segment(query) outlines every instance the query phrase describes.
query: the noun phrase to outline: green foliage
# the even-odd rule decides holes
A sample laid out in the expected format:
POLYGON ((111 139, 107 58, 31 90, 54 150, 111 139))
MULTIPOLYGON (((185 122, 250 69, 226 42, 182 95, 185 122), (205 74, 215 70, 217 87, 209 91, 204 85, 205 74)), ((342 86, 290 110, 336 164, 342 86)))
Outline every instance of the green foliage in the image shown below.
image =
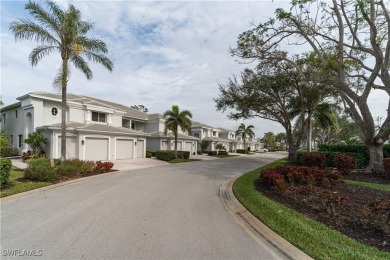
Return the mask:
POLYGON ((384 175, 387 175, 385 176, 390 177, 390 158, 385 158, 383 161, 384 171, 384 175))
POLYGON ((248 138, 253 138, 255 137, 255 133, 253 131, 254 127, 253 125, 245 126, 245 124, 243 123, 241 123, 236 132, 236 136, 241 136, 244 143, 244 148, 245 146, 247 137, 248 138))
POLYGON ((228 155, 230 154, 226 151, 208 151, 208 155, 210 156, 221 155, 228 155))
POLYGON ((147 151, 146 154, 146 158, 151 158, 152 157, 152 153, 147 151))
POLYGON ((25 171, 25 177, 31 180, 36 181, 48 181, 50 182, 55 180, 56 179, 56 175, 54 169, 51 165, 50 160, 49 160, 45 158, 43 158, 39 159, 29 160, 27 169, 25 171))
POLYGON ((355 168, 356 170, 356 159, 353 157, 349 155, 342 154, 338 154, 333 157, 333 161, 337 169, 341 171, 344 174, 350 174, 355 168))
POLYGON ((326 156, 322 154, 316 153, 305 153, 300 159, 301 165, 308 167, 317 167, 321 169, 325 169, 326 167, 326 156))
POLYGON ((219 143, 215 145, 215 149, 222 150, 226 150, 225 146, 223 144, 219 143))
POLYGON ((76 177, 85 176, 92 174, 92 173, 95 168, 95 163, 92 161, 85 161, 78 159, 69 159, 71 160, 66 160, 63 164, 57 163, 55 169, 56 176, 59 178, 63 178, 64 179, 76 177))
POLYGON ((17 156, 19 153, 17 148, 15 147, 1 147, 0 150, 0 156, 3 157, 8 157, 17 156))
POLYGON ((146 152, 151 154, 152 157, 156 157, 155 156, 156 151, 146 151, 146 152))
MULTIPOLYGON (((161 151, 156 151, 156 158, 160 160, 166 161, 170 161, 174 159, 175 159, 175 151, 169 150, 159 150, 161 151)), ((189 159, 190 153, 191 152, 185 151, 177 151, 178 158, 187 159, 189 159)))
POLYGON ((39 156, 43 154, 44 154, 43 145, 47 144, 47 138, 46 138, 41 134, 39 130, 36 130, 38 131, 29 134, 27 139, 25 139, 25 143, 29 145, 35 155, 39 156))
POLYGON ((245 149, 238 149, 237 148, 236 153, 244 154, 248 154, 249 152, 249 150, 245 149))
POLYGON ((8 184, 12 166, 11 160, 6 158, 0 157, 0 183, 1 187, 8 184))
POLYGON ((203 154, 202 150, 198 150, 197 153, 197 155, 202 155, 203 154))
MULTIPOLYGON (((361 169, 367 166, 368 166, 368 162, 361 154, 357 153, 347 153, 331 152, 325 151, 323 152, 320 151, 316 152, 311 152, 321 154, 326 156, 326 166, 336 168, 336 165, 334 164, 333 157, 338 154, 344 154, 349 155, 355 158, 357 163, 357 168, 361 169)), ((301 157, 309 152, 305 151, 298 151, 297 156, 296 164, 299 165, 301 164, 301 157)))
POLYGON ((209 145, 209 141, 203 140, 202 139, 201 146, 201 150, 203 151, 207 151, 209 145))
POLYGON ((0 148, 3 149, 4 147, 8 147, 9 145, 9 141, 8 136, 5 132, 4 130, 0 130, 0 148))
POLYGON ((275 143, 276 136, 275 135, 273 132, 268 132, 264 134, 264 139, 263 137, 265 147, 267 148, 274 147, 275 143))

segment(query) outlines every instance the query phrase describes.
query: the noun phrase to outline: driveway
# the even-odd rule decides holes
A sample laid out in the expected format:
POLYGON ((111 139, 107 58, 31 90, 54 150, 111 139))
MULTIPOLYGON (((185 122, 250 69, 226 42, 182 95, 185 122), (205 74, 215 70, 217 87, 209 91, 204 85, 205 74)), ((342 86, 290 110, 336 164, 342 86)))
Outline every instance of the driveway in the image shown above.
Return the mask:
POLYGON ((13 252, 21 255, 30 253, 41 254, 40 259, 275 259, 271 252, 262 247, 236 223, 233 217, 226 210, 219 199, 219 189, 222 182, 233 175, 250 170, 285 156, 285 153, 270 153, 261 155, 245 156, 162 166, 107 174, 68 185, 40 192, 17 200, 1 203, 1 231, 2 259, 8 259, 4 255, 13 252))

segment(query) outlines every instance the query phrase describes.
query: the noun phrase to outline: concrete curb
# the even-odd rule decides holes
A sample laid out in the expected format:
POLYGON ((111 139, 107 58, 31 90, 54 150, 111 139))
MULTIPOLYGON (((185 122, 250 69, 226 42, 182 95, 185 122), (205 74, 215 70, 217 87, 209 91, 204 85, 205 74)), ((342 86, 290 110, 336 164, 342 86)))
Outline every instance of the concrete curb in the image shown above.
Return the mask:
POLYGON ((312 259, 312 258, 294 246, 269 228, 261 222, 246 209, 235 197, 232 188, 235 181, 241 174, 237 174, 224 181, 220 187, 220 198, 223 204, 228 211, 234 218, 239 225, 246 231, 263 247, 278 259, 295 259, 299 260, 308 259, 312 259))

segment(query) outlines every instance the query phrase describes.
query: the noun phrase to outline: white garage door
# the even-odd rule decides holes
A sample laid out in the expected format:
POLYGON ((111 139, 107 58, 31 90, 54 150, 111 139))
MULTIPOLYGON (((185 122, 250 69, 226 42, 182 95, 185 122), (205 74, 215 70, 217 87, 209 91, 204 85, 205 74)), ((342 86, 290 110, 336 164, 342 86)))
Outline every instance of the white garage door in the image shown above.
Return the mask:
POLYGON ((133 157, 133 140, 125 139, 117 139, 116 142, 116 158, 117 160, 122 159, 132 159, 133 157))
POLYGON ((161 150, 168 150, 168 142, 166 141, 162 141, 161 150))
POLYGON ((85 160, 91 160, 95 161, 100 160, 108 160, 108 146, 109 142, 107 138, 86 138, 85 141, 85 160))
MULTIPOLYGON (((77 145, 77 138, 75 137, 66 137, 66 159, 77 158, 77 149, 76 151, 77 145)), ((61 156, 61 138, 59 135, 58 140, 58 147, 57 158, 60 158, 61 156)))
POLYGON ((142 140, 138 140, 137 143, 137 158, 143 158, 145 157, 144 146, 144 141, 142 140))
POLYGON ((189 151, 192 156, 192 143, 190 142, 185 142, 185 146, 184 150, 187 151, 189 151))

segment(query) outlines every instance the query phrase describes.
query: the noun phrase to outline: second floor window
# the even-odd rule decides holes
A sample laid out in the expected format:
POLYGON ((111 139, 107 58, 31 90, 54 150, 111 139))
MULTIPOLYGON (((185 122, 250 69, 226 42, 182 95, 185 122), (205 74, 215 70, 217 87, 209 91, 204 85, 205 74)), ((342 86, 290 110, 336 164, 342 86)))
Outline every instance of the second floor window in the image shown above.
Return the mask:
POLYGON ((197 133, 195 133, 194 136, 195 137, 199 138, 199 134, 197 133))
POLYGON ((132 122, 131 125, 131 129, 134 130, 136 129, 136 125, 135 122, 132 122))
POLYGON ((102 113, 94 112, 92 112, 92 121, 99 122, 106 122, 106 114, 102 113))

